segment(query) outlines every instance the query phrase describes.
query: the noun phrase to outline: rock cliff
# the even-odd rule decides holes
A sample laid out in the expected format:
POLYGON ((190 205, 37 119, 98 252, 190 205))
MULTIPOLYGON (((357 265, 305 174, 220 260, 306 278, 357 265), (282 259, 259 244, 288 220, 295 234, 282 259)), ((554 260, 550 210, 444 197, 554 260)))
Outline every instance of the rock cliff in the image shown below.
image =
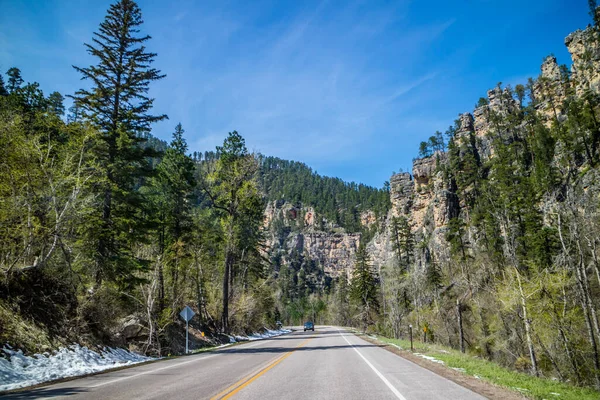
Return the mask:
MULTIPOLYGON (((391 243, 390 223, 395 216, 407 218, 417 245, 417 266, 424 266, 431 251, 439 258, 448 257, 448 248, 445 237, 449 220, 460 215, 465 206, 463 196, 458 200, 456 183, 444 177, 444 166, 449 162, 446 152, 437 151, 429 157, 414 159, 412 173, 405 172, 392 175, 390 179, 390 198, 392 207, 388 214, 379 221, 373 212, 363 212, 360 216, 361 225, 378 229, 366 245, 373 264, 377 270, 392 262, 395 256, 391 243)), ((269 203, 265 215, 265 225, 271 227, 268 248, 271 253, 277 248, 288 253, 295 249, 317 263, 328 276, 335 277, 350 272, 354 264, 355 254, 361 239, 361 233, 347 233, 341 228, 321 217, 310 207, 296 206, 280 201, 269 203), (281 230, 273 229, 276 224, 290 228, 282 240, 281 230)), ((571 34, 564 40, 573 60, 571 72, 560 66, 554 56, 546 57, 541 66, 541 74, 533 83, 530 94, 538 101, 536 108, 545 117, 549 126, 554 117, 564 121, 562 106, 569 84, 577 85, 576 93, 581 94, 587 88, 600 93, 600 50, 597 33, 588 28, 571 34), (570 74, 570 84, 565 78, 570 74)), ((520 112, 522 105, 508 88, 495 87, 487 92, 487 104, 475 108, 472 113, 467 112, 458 116, 455 137, 461 157, 469 151, 478 165, 494 156, 491 133, 502 135, 504 129, 496 124, 496 117, 520 112)))
MULTIPOLYGON (((330 277, 335 277, 345 274, 349 274, 354 263, 355 253, 360 243, 361 233, 347 233, 340 227, 317 214, 313 208, 300 205, 293 205, 281 200, 268 203, 265 213, 265 224, 267 228, 267 253, 271 255, 277 252, 282 252, 284 256, 282 259, 284 264, 290 262, 290 254, 295 251, 317 264, 320 269, 330 277)), ((376 219, 374 213, 366 212, 360 218, 366 226, 375 225, 376 219)))
MULTIPOLYGON (((447 153, 437 152, 430 157, 414 159, 412 174, 406 173, 394 174, 390 179, 390 196, 393 207, 380 232, 374 236, 368 246, 376 268, 389 263, 394 256, 390 240, 389 224, 392 217, 404 216, 408 219, 416 243, 421 243, 437 256, 443 258, 448 256, 448 246, 445 239, 448 221, 459 215, 466 204, 458 202, 456 183, 444 177, 443 170, 448 161, 447 153)), ((559 66, 555 56, 548 56, 542 63, 540 76, 534 81, 531 94, 538 102, 536 108, 545 118, 549 127, 554 117, 563 122, 566 117, 563 113, 562 104, 566 97, 569 84, 576 85, 576 94, 581 95, 587 88, 596 93, 600 92, 600 50, 598 35, 592 28, 583 29, 570 34, 564 41, 571 55, 572 65, 570 73, 564 66, 559 66), (566 78, 570 74, 570 83, 566 78)), ((475 108, 473 112, 461 114, 457 121, 455 137, 461 158, 467 150, 472 154, 476 163, 481 164, 495 155, 490 135, 492 129, 502 135, 502 127, 493 125, 495 121, 494 116, 503 116, 519 112, 522 106, 508 88, 495 87, 487 92, 487 104, 475 108)), ((417 265, 424 265, 427 254, 417 254, 417 265)))

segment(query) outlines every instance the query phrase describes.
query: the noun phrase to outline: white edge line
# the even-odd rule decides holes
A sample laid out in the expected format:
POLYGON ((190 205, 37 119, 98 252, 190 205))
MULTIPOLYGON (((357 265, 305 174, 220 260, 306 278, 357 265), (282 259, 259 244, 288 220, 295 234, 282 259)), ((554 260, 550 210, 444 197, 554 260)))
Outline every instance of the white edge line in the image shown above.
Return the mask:
POLYGON ((344 339, 357 353, 365 362, 377 375, 386 385, 394 394, 398 399, 403 400, 407 400, 383 375, 359 352, 359 350, 352 345, 342 333, 340 329, 338 329, 340 336, 344 338, 344 339))
MULTIPOLYGON (((118 382, 124 380, 156 372, 187 364, 190 363, 208 359, 221 355, 222 354, 217 354, 209 355, 205 357, 198 357, 191 360, 178 363, 160 368, 142 372, 137 374, 128 376, 122 377, 108 381, 99 383, 95 385, 88 387, 90 388, 94 388, 118 382)), ((245 346, 242 348, 248 348, 255 347, 259 345, 263 344, 268 340, 258 340, 257 342, 251 345, 245 346)))

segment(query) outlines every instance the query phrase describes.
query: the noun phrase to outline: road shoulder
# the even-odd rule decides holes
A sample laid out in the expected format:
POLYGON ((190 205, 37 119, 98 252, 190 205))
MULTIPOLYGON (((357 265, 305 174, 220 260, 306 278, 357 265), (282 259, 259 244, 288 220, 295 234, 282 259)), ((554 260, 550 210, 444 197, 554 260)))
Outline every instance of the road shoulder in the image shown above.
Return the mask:
POLYGON ((11 395, 18 395, 24 393, 58 384, 69 382, 91 377, 113 373, 125 370, 140 368, 150 365, 176 360, 183 360, 219 351, 226 351, 237 347, 259 342, 267 341, 275 338, 293 333, 295 329, 290 329, 289 332, 279 334, 275 336, 267 337, 244 341, 233 342, 225 345, 221 345, 212 347, 208 347, 194 351, 188 354, 162 357, 127 365, 116 365, 112 368, 108 368, 103 370, 95 371, 83 374, 63 377, 42 382, 33 385, 7 390, 0 391, 0 396, 11 395))
POLYGON ((514 392, 465 374, 438 363, 436 363, 420 357, 406 350, 401 349, 368 336, 354 331, 349 331, 356 336, 372 344, 375 344, 384 349, 397 355, 453 382, 485 397, 494 400, 522 400, 527 398, 514 392))

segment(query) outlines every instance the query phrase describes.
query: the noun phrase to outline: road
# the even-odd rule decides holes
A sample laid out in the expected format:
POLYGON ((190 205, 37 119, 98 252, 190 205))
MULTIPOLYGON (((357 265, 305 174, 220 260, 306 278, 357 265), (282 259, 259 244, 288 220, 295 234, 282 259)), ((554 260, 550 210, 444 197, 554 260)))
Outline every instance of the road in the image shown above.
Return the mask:
POLYGON ((333 327, 323 327, 317 326, 315 332, 296 331, 291 334, 196 355, 177 358, 51 385, 7 396, 8 399, 54 398, 77 399, 249 399, 407 399, 459 399, 464 400, 479 399, 483 397, 405 359, 365 341, 349 332, 333 327))

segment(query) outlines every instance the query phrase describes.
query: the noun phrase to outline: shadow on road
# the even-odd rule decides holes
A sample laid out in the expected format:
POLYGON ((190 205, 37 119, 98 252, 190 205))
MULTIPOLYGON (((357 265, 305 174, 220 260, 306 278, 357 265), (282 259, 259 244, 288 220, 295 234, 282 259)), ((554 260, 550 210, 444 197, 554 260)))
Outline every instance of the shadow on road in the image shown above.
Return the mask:
POLYGON ((304 331, 296 331, 290 334, 269 338, 268 340, 297 340, 302 337, 304 336, 317 335, 321 336, 334 334, 339 336, 339 332, 326 331, 322 331, 316 330, 314 332, 310 331, 302 332, 304 331))
POLYGON ((352 345, 354 346, 346 345, 320 346, 302 347, 266 347, 244 348, 231 348, 228 350, 218 350, 211 353, 215 354, 247 354, 270 353, 286 353, 290 351, 308 351, 331 350, 338 350, 352 348, 384 347, 384 345, 364 344, 366 345, 352 345))
POLYGON ((37 389, 28 390, 23 392, 18 392, 5 395, 0 394, 0 398, 5 399, 32 399, 49 398, 59 396, 66 396, 80 394, 87 392, 87 389, 73 388, 59 388, 55 389, 47 388, 41 388, 37 389))

